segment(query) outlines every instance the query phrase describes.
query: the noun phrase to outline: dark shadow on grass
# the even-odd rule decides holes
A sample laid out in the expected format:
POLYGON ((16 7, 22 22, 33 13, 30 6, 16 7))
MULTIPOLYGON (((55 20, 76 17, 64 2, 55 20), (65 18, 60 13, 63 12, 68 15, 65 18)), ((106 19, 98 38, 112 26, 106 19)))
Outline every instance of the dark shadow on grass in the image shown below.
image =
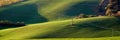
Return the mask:
MULTIPOLYGON (((35 4, 25 4, 27 5, 18 6, 5 10, 1 12, 0 13, 0 20, 7 20, 15 22, 25 22, 23 23, 28 24, 41 23, 49 21, 38 13, 38 6, 35 4)), ((6 28, 5 26, 4 28, 6 28)))
POLYGON ((83 25, 75 24, 74 26, 76 27, 71 27, 69 24, 68 26, 60 30, 58 30, 52 33, 50 33, 42 36, 36 36, 36 37, 33 37, 33 39, 39 39, 39 38, 43 38, 44 39, 44 38, 95 38, 100 36, 93 36, 95 32, 98 32, 98 31, 103 31, 107 29, 101 29, 101 28, 97 28, 97 27, 90 27, 91 25, 88 25, 88 24, 82 24, 83 25), (92 30, 88 30, 89 32, 85 31, 85 33, 84 34, 82 33, 84 30, 81 29, 85 29, 87 28, 92 30), (69 36, 69 35, 74 35, 74 33, 81 32, 78 35, 75 36, 69 36), (86 34, 93 33, 89 35, 86 34), (81 31, 82 31, 82 32, 81 31), (83 36, 84 35, 84 36, 83 36))
POLYGON ((38 36, 32 37, 33 39, 36 38, 34 39, 44 38, 42 39, 47 38, 93 38, 106 37, 111 37, 112 33, 112 31, 115 31, 113 33, 115 34, 112 36, 120 36, 120 34, 118 33, 120 33, 119 29, 117 29, 120 28, 118 24, 117 26, 116 24, 118 23, 116 22, 120 21, 118 18, 118 20, 106 19, 107 20, 102 20, 96 21, 98 20, 95 21, 85 22, 81 24, 77 23, 73 24, 75 25, 68 24, 70 25, 65 26, 65 28, 58 30, 57 30, 54 32, 44 35, 40 36, 42 35, 38 36), (69 36, 74 34, 75 33, 76 33, 79 32, 80 32, 78 35, 74 36, 69 36), (87 29, 85 28, 91 29, 87 31, 81 29, 87 29), (116 25, 116 26, 117 27, 119 28, 117 28, 114 27, 116 25), (114 30, 111 29, 111 28, 116 29, 114 30), (101 32, 102 31, 104 32, 101 32), (116 31, 117 31, 117 32, 116 33, 116 31), (82 34, 81 35, 81 33, 82 33, 82 34))
POLYGON ((0 13, 0 20, 9 20, 17 22, 24 22, 28 24, 35 23, 39 23, 48 21, 47 20, 47 19, 43 17, 38 13, 38 9, 36 5, 37 4, 28 4, 20 6, 19 6, 5 10, 1 12, 0 13))

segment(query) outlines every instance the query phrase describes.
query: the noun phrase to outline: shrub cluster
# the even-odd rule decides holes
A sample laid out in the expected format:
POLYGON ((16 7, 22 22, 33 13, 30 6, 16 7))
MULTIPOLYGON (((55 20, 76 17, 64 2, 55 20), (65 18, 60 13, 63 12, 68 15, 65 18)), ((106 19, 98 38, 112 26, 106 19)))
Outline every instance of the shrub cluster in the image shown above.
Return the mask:
POLYGON ((87 18, 94 17, 98 17, 95 15, 89 15, 81 14, 77 16, 76 19, 83 18, 87 18))
POLYGON ((5 21, 1 20, 0 22, 0 26, 24 26, 27 25, 23 22, 17 22, 5 21))

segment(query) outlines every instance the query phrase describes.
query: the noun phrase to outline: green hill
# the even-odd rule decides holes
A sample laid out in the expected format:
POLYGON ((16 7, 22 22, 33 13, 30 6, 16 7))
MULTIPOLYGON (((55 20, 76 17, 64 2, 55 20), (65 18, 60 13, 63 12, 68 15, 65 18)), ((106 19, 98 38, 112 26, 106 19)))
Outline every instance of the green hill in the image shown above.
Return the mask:
POLYGON ((107 37, 103 38, 53 38, 41 39, 16 39, 19 40, 119 40, 120 38, 120 37, 107 37))
POLYGON ((27 0, 23 2, 22 2, 12 5, 1 8, 0 9, 0 20, 4 20, 19 21, 24 22, 28 24, 34 23, 38 23, 43 22, 54 20, 59 20, 68 19, 77 15, 81 13, 88 14, 95 14, 94 10, 97 4, 98 4, 98 0, 97 1, 95 0, 73 0, 75 1, 71 0, 50 0, 52 1, 46 0, 27 0))
POLYGON ((0 11, 0 19, 3 20, 9 20, 17 22, 17 21, 21 22, 30 23, 36 23, 43 22, 47 21, 47 19, 39 15, 37 7, 37 6, 34 2, 37 0, 30 0, 26 1, 19 3, 9 6, 1 8, 0 11))
POLYGON ((49 22, 36 24, 32 24, 27 26, 16 28, 8 29, 0 30, 0 35, 1 35, 0 39, 6 40, 11 39, 42 39, 46 38, 44 39, 49 38, 64 38, 66 39, 69 38, 67 39, 72 38, 79 38, 77 39, 82 38, 99 38, 103 37, 101 38, 108 37, 116 37, 120 35, 119 26, 120 26, 119 23, 120 20, 118 18, 112 17, 96 17, 92 18, 88 18, 78 19, 74 19, 73 23, 75 24, 71 25, 72 20, 58 21, 49 22), (112 34, 114 35, 111 35, 112 34))
POLYGON ((42 40, 40 39, 47 40, 73 40, 71 39, 76 40, 107 40, 111 39, 110 40, 114 39, 119 40, 120 38, 120 18, 112 17, 95 17, 87 18, 77 19, 73 19, 73 22, 72 19, 73 18, 81 13, 86 14, 95 14, 95 10, 97 4, 98 6, 99 0, 25 0, 25 1, 14 4, 8 6, 2 7, 0 7, 0 20, 8 20, 18 22, 18 21, 20 22, 24 22, 28 25, 26 26, 14 28, 2 29, 0 31, 0 40, 30 40, 34 39, 32 40, 42 40), (38 24, 33 24, 33 23, 37 23, 38 24), (43 22, 45 23, 42 23, 43 22))

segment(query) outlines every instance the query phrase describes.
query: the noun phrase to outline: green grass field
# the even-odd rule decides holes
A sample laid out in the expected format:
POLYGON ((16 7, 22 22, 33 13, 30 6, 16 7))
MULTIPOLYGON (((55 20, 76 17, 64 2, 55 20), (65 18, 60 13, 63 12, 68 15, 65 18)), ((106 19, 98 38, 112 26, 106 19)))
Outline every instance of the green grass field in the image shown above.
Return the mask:
POLYGON ((94 10, 96 6, 94 6, 98 4, 98 1, 94 0, 89 0, 91 1, 87 0, 73 0, 75 1, 71 0, 50 0, 52 1, 46 0, 28 0, 23 2, 22 2, 12 5, 11 5, 7 7, 0 8, 0 19, 4 20, 19 21, 24 22, 28 24, 38 23, 50 21, 63 20, 68 19, 72 17, 76 16, 81 13, 88 14, 95 14, 94 10))
MULTIPOLYGON (((42 39, 15 39, 16 40, 119 40, 120 38, 120 37, 109 37, 105 38, 54 38, 42 39)), ((14 40, 14 39, 13 39, 13 40, 14 40)))
MULTIPOLYGON (((47 39, 51 38, 49 39, 55 38, 59 38, 57 39, 61 38, 64 39, 62 38, 69 39, 73 39, 71 38, 75 39, 74 38, 78 39, 83 38, 80 40, 84 39, 89 38, 101 39, 102 40, 102 38, 104 39, 104 37, 116 37, 118 36, 118 39, 120 34, 119 27, 120 25, 117 25, 117 21, 120 19, 113 17, 95 17, 93 18, 88 18, 78 19, 74 19, 74 25, 71 25, 71 20, 59 21, 48 22, 44 23, 32 24, 30 25, 17 28, 15 28, 0 30, 1 37, 0 38, 1 39, 5 40, 14 39, 45 39, 49 38, 47 39), (111 30, 114 29, 113 32, 114 30, 114 35, 110 35, 112 34, 111 30)), ((105 38, 106 39, 108 38, 105 38)))
POLYGON ((96 17, 87 18, 75 19, 76 15, 77 17, 80 13, 87 14, 93 14, 91 15, 97 14, 93 11, 97 11, 95 9, 99 2, 99 0, 73 0, 75 1, 71 0, 26 0, 26 1, 18 3, 4 7, 0 7, 0 20, 8 20, 18 22, 16 21, 23 22, 24 22, 28 25, 26 26, 25 26, 14 28, 0 29, 0 40, 119 40, 120 38, 120 18, 106 16, 96 17), (72 22, 72 18, 74 18, 73 21, 72 22))

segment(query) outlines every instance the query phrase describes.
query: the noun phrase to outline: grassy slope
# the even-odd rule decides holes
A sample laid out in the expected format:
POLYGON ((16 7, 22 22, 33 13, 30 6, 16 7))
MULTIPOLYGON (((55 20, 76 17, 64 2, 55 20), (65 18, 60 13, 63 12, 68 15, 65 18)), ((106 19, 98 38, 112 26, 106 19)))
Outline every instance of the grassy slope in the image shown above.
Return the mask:
POLYGON ((29 0, 27 1, 26 1, 12 5, 8 7, 0 8, 0 19, 3 20, 7 20, 18 21, 22 21, 26 23, 34 23, 45 22, 51 20, 58 20, 70 18, 73 16, 75 16, 79 14, 79 13, 83 13, 90 14, 88 13, 93 13, 95 12, 91 9, 93 9, 96 7, 94 6, 98 4, 98 1, 94 0, 89 0, 91 1, 87 0, 73 0, 75 1, 71 0, 50 0, 52 1, 46 0, 29 0), (87 11, 88 10, 90 11, 87 11))
POLYGON ((55 19, 58 19, 59 20, 59 19, 65 19, 70 17, 76 16, 76 15, 79 15, 80 13, 91 14, 93 13, 94 14, 94 9, 98 3, 98 1, 95 0, 75 0, 73 1, 73 0, 70 0, 68 1, 68 0, 54 0, 54 1, 50 1, 50 2, 48 1, 48 2, 47 1, 44 3, 41 4, 39 9, 40 10, 40 14, 46 17, 47 19, 52 20, 54 19, 55 20, 55 19), (88 10, 90 10, 88 11, 88 10), (43 5, 42 4, 43 4, 43 5), (42 5, 42 6, 41 6, 42 5), (87 11, 87 12, 86 11, 87 11), (61 18, 60 18, 61 17, 61 18))
MULTIPOLYGON (((94 39, 89 39, 89 36, 90 38, 93 37, 110 37, 112 32, 111 33, 111 29, 105 29, 100 27, 114 28, 115 29, 114 36, 116 36, 120 35, 119 30, 118 32, 119 28, 118 27, 120 26, 119 23, 115 23, 118 21, 112 17, 98 17, 100 18, 96 18, 80 19, 75 19, 74 24, 75 22, 75 27, 71 26, 71 20, 59 21, 43 23, 30 25, 23 27, 10 29, 0 30, 0 39, 15 39, 13 38, 20 39, 29 38, 33 39, 37 39, 45 37, 51 38, 52 36, 52 38, 59 37, 57 38, 62 37, 60 38, 64 37, 68 37, 66 38, 62 38, 67 40, 73 38, 84 40, 84 39, 88 40, 92 40, 94 39), (87 37, 88 39, 86 39, 87 37)), ((93 5, 97 5, 98 1, 94 0, 73 0, 75 1, 71 0, 55 0, 51 1, 47 0, 43 1, 39 0, 30 0, 28 1, 27 1, 17 4, 7 7, 3 8, 0 9, 0 17, 1 17, 0 19, 4 20, 5 18, 5 20, 9 19, 7 20, 18 21, 25 21, 26 23, 30 23, 45 22, 49 20, 59 20, 68 18, 74 16, 78 15, 80 13, 84 13, 88 14, 90 13, 94 13, 92 9, 96 6, 91 6, 93 5), (36 4, 37 2, 37 6, 36 4), (15 19, 17 20, 14 20, 15 19)), ((113 38, 115 37, 111 38, 95 38, 94 40, 98 39, 100 40, 119 39, 119 37, 117 37, 113 38)))
POLYGON ((21 2, 10 6, 6 7, 0 9, 0 18, 1 20, 5 20, 18 21, 28 23, 33 23, 46 22, 47 20, 47 19, 40 15, 39 15, 37 6, 35 2, 40 0, 29 0, 27 1, 21 2))
MULTIPOLYGON (((106 37, 102 38, 53 38, 41 39, 16 39, 19 40, 119 40, 120 38, 120 37, 106 37)), ((13 40, 14 40, 14 39, 13 38, 13 40)))
POLYGON ((45 23, 35 24, 30 25, 18 28, 11 29, 1 30, 0 32, 1 36, 0 39, 7 39, 5 40, 10 39, 26 39, 26 38, 30 39, 28 38, 32 39, 47 38, 69 38, 67 39, 72 38, 86 38, 101 37, 109 37, 113 36, 110 34, 112 34, 111 29, 105 29, 108 28, 113 28, 114 30, 114 36, 119 36, 120 34, 119 27, 120 25, 118 25, 118 19, 117 19, 113 17, 96 17, 94 18, 79 19, 74 19, 74 26, 71 26, 71 20, 59 21, 49 22, 45 23))

